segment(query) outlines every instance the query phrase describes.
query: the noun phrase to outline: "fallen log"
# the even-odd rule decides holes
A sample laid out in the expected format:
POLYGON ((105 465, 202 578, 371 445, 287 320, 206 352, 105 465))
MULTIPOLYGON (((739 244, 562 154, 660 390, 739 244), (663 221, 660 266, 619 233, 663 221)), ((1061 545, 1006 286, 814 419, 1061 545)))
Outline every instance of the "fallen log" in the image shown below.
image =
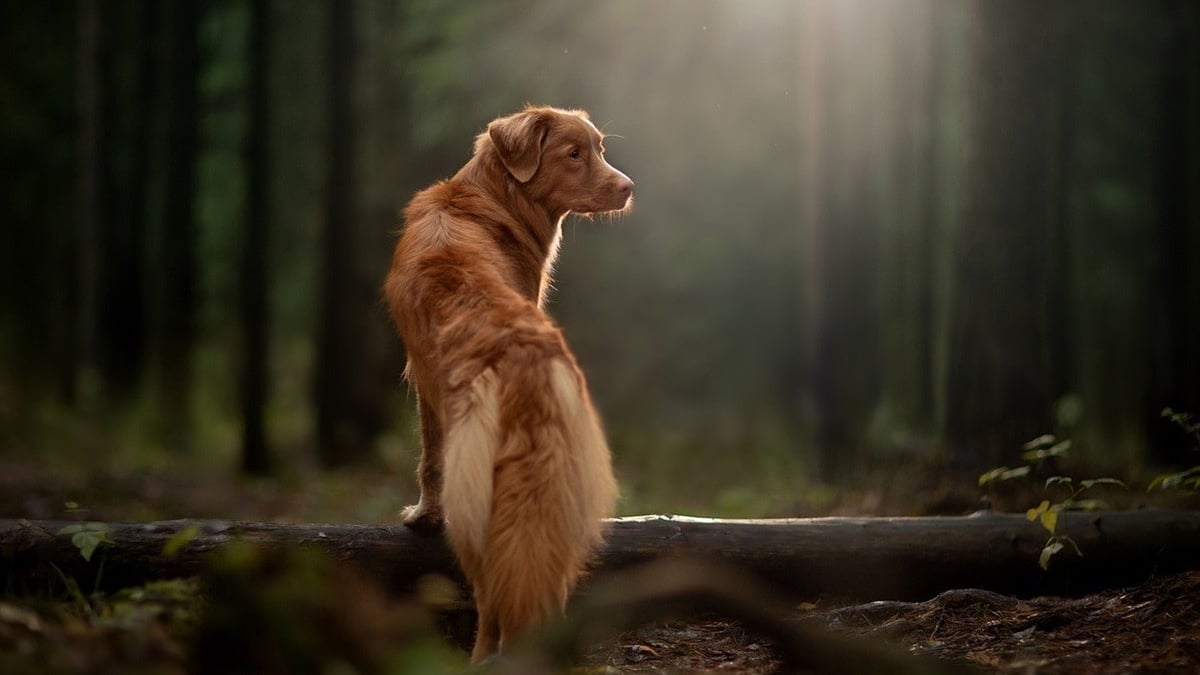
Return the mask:
MULTIPOLYGON (((832 597, 849 600, 921 600, 954 588, 979 588, 1018 596, 1082 594, 1105 588, 1139 583, 1153 574, 1200 568, 1200 512, 1148 510, 1125 512, 1062 513, 1057 532, 1072 538, 1084 555, 1078 557, 1069 546, 1052 558, 1049 570, 1039 569, 1037 561, 1048 534, 1022 515, 984 512, 964 517, 721 520, 668 516, 648 516, 613 519, 594 576, 664 556, 704 558, 735 566, 793 598, 832 597)), ((157 579, 200 574, 213 552, 239 540, 268 547, 309 546, 324 550, 336 559, 350 562, 389 588, 402 593, 427 574, 439 574, 462 580, 441 536, 416 533, 400 525, 280 524, 188 520, 107 524, 103 542, 87 562, 65 527, 79 524, 65 521, 0 520, 0 589, 15 592, 43 590, 64 577, 75 578, 83 590, 118 588, 157 579), (174 537, 178 549, 167 556, 163 547, 174 537), (195 528, 191 536, 176 536, 189 528, 195 528)))

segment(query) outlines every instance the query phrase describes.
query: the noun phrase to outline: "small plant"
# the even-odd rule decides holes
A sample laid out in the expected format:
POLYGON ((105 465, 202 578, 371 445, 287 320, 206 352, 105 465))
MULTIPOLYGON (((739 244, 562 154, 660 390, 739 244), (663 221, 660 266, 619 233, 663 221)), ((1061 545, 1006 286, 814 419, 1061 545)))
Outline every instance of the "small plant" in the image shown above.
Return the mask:
POLYGON ((1043 569, 1047 569, 1051 558, 1069 543, 1079 557, 1083 555, 1077 544, 1069 536, 1057 534, 1058 513, 1065 510, 1098 510, 1107 508, 1107 504, 1101 500, 1080 498, 1083 493, 1098 485, 1115 485, 1127 489, 1127 485, 1118 479, 1110 478, 1102 478, 1082 480, 1077 483, 1070 476, 1052 476, 1046 480, 1044 487, 1048 490, 1057 487, 1069 489, 1069 496, 1053 504, 1048 499, 1041 502, 1038 507, 1028 510, 1026 514, 1028 521, 1038 520, 1050 536, 1044 546, 1038 562, 1043 569))
POLYGON ((172 558, 181 550, 189 544, 200 535, 200 528, 196 525, 191 525, 172 535, 165 543, 162 550, 162 555, 167 558, 172 558))
POLYGON ((96 549, 102 544, 114 545, 114 542, 108 536, 109 527, 106 523, 92 522, 64 526, 58 533, 62 537, 70 534, 72 543, 80 552, 85 561, 89 562, 96 549))
MULTIPOLYGON (((109 527, 106 523, 96 522, 88 522, 65 526, 59 530, 58 535, 63 536, 70 536, 72 544, 78 549, 85 561, 90 562, 96 550, 102 545, 114 546, 115 542, 108 537, 109 527)), ((93 586, 94 593, 99 591, 104 572, 107 554, 102 554, 97 568, 93 586)), ((74 579, 70 579, 58 570, 60 576, 67 585, 69 592, 75 584, 77 595, 77 586, 74 579)))
POLYGON ((1057 503, 1053 505, 1047 500, 1043 500, 1037 508, 1027 510, 1027 520, 1039 520, 1041 524, 1050 534, 1039 556, 1039 566, 1044 570, 1048 569, 1050 559, 1065 547, 1065 544, 1070 544, 1078 556, 1082 557, 1082 552, 1072 538, 1067 535, 1061 535, 1056 533, 1058 513, 1062 510, 1057 503))
MULTIPOLYGON (((1029 521, 1037 520, 1049 534, 1039 557, 1039 566, 1045 570, 1053 557, 1069 545, 1079 557, 1084 554, 1070 536, 1056 532, 1060 512, 1068 510, 1098 510, 1109 507, 1101 500, 1082 496, 1096 486, 1111 485, 1127 488, 1126 483, 1114 478, 1100 478, 1077 481, 1069 476, 1057 475, 1047 478, 1043 486, 1044 490, 1066 490, 1066 496, 1055 501, 1045 499, 1036 507, 1027 510, 1026 515, 1029 521)), ((997 482, 1029 476, 1037 463, 1049 461, 1067 454, 1071 447, 1071 440, 1060 441, 1052 435, 1044 435, 1030 441, 1023 446, 1022 458, 1027 464, 1014 468, 1002 467, 986 472, 979 477, 980 487, 997 482)))
MULTIPOLYGON (((1150 492, 1155 489, 1183 489, 1195 492, 1200 490, 1200 465, 1176 473, 1164 474, 1156 477, 1147 488, 1150 492)), ((1161 415, 1176 425, 1186 434, 1192 437, 1196 443, 1193 449, 1200 450, 1200 422, 1190 413, 1175 411, 1168 407, 1163 410, 1161 415)))

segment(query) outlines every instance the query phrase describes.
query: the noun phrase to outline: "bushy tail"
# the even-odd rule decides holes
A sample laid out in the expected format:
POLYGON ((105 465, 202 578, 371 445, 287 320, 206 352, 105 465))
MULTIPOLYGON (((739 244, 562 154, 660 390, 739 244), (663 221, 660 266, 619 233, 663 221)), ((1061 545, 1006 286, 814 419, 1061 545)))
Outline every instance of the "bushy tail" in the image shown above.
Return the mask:
POLYGON ((444 440, 444 467, 441 500, 446 519, 446 527, 451 543, 469 580, 477 576, 485 545, 492 504, 494 463, 500 445, 499 396, 495 371, 486 370, 474 380, 464 396, 452 401, 448 416, 449 423, 444 440))
POLYGON ((508 358, 473 382, 462 417, 447 430, 443 499, 447 529, 463 568, 474 588, 480 615, 480 640, 492 629, 500 643, 558 614, 601 539, 601 519, 612 515, 617 495, 607 443, 586 392, 583 378, 566 355, 532 362, 508 358))

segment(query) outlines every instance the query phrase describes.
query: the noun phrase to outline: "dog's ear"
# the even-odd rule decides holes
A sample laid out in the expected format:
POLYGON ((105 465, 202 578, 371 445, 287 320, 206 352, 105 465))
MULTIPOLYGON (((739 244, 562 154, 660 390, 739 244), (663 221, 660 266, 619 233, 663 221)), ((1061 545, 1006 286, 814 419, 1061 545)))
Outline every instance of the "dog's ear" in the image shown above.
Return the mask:
POLYGON ((537 111, 526 111, 492 121, 488 127, 488 134, 504 166, 519 182, 526 183, 536 174, 549 128, 549 116, 537 111))

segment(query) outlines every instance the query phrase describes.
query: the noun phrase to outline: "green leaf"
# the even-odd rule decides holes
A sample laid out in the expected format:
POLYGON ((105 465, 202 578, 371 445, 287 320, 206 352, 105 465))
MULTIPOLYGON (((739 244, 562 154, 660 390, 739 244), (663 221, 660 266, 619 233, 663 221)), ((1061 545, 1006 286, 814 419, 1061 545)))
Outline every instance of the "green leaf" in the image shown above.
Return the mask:
POLYGON ((1022 447, 1023 450, 1033 450, 1051 446, 1056 442, 1056 438, 1053 435, 1047 434, 1038 437, 1026 443, 1022 447))
POLYGON ((1040 513, 1039 517, 1042 525, 1051 535, 1055 534, 1058 517, 1058 510, 1053 508, 1048 508, 1040 513))
POLYGON ((1010 469, 1005 466, 990 470, 980 475, 978 481, 978 485, 981 487, 993 481, 998 479, 1000 475, 1009 470, 1010 469))
POLYGON ((63 536, 70 535, 72 544, 79 550, 82 557, 89 562, 97 547, 104 543, 111 544, 115 543, 107 535, 109 528, 105 523, 90 522, 88 523, 68 525, 60 529, 58 535, 63 536))
POLYGON ((1026 515, 1028 520, 1031 521, 1038 519, 1042 513, 1043 513, 1049 508, 1050 504, 1048 500, 1043 500, 1038 507, 1028 510, 1026 515))
POLYGON ((1050 540, 1042 550, 1039 560, 1039 566, 1044 570, 1048 570, 1049 560, 1056 554, 1064 548, 1063 544, 1057 540, 1050 540))
POLYGON ((162 554, 166 557, 173 557, 200 534, 200 528, 194 524, 177 532, 166 541, 163 547, 162 554))
POLYGON ((1007 480, 1025 476, 1029 474, 1032 467, 1028 466, 1021 466, 1004 472, 999 476, 999 480, 1007 480))
POLYGON ((1010 468, 1005 465, 982 474, 979 478, 979 487, 985 485, 991 482, 1008 480, 1024 476, 1030 473, 1031 467, 1027 466, 1023 466, 1015 468, 1010 468))
POLYGON ((1064 484, 1068 486, 1072 485, 1073 479, 1068 476, 1052 476, 1046 480, 1044 487, 1049 488, 1054 485, 1064 484))
POLYGON ((100 545, 101 541, 94 533, 81 532, 74 535, 71 541, 77 548, 85 561, 90 561, 95 549, 100 545))
POLYGON ((1121 480, 1113 478, 1096 478, 1098 479, 1084 480, 1079 484, 1085 489, 1088 489, 1096 485, 1116 485, 1126 489, 1129 487, 1121 480))
POLYGON ((1072 443, 1069 439, 1063 441, 1048 447, 1041 447, 1030 450, 1022 454, 1022 458, 1028 461, 1034 461, 1064 455, 1071 448, 1072 443))

